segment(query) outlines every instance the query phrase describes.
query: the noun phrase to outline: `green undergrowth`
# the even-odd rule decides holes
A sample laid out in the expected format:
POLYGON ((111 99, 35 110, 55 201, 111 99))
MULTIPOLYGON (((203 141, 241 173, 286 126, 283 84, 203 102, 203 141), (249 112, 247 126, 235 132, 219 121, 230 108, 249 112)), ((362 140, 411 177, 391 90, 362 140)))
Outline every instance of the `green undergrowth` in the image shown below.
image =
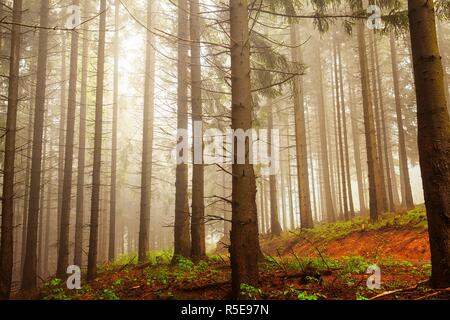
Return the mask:
POLYGON ((426 230, 428 226, 425 209, 423 205, 415 208, 405 213, 384 213, 376 223, 369 223, 369 216, 358 216, 348 221, 339 221, 335 223, 317 223, 313 229, 303 229, 300 231, 293 231, 283 234, 282 240, 295 236, 306 237, 310 239, 323 240, 329 241, 334 240, 338 240, 343 238, 354 232, 374 231, 389 228, 394 228, 409 227, 416 228, 420 230, 426 230))

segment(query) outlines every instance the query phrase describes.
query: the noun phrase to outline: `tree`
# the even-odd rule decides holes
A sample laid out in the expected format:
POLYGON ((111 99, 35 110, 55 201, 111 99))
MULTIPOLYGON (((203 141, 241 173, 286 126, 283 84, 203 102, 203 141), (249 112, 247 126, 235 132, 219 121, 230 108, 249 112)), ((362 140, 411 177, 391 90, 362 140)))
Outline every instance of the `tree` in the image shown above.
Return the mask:
POLYGON ((403 181, 404 189, 404 199, 402 199, 402 203, 408 211, 414 208, 414 204, 412 195, 410 179, 408 167, 408 161, 406 149, 405 135, 404 131, 402 110, 401 101, 398 70, 397 63, 397 53, 395 39, 393 34, 391 32, 390 37, 390 46, 391 60, 393 76, 394 92, 396 112, 396 117, 398 133, 398 143, 400 166, 400 177, 403 181))
MULTIPOLYGON (((154 36, 150 29, 147 32, 146 57, 144 92, 143 128, 142 162, 141 183, 140 214, 139 245, 138 255, 140 262, 144 262, 147 256, 146 255, 149 248, 150 207, 151 205, 151 187, 153 140, 153 122, 154 88, 155 58, 155 53, 153 48, 154 42, 154 36)), ((153 21, 152 7, 153 1, 147 2, 147 27, 151 28, 153 21)))
POLYGON ((108 248, 108 260, 113 261, 115 257, 116 245, 116 200, 117 178, 117 143, 118 119, 119 77, 119 24, 120 4, 119 0, 115 0, 115 23, 114 46, 114 63, 113 106, 112 131, 111 163, 110 196, 109 243, 108 248))
MULTIPOLYGON (((190 238, 188 192, 188 167, 184 155, 185 150, 180 150, 177 155, 176 178, 175 186, 176 190, 175 199, 175 215, 174 238, 174 257, 173 261, 175 262, 178 256, 189 257, 191 252, 190 245, 190 238)), ((178 5, 178 36, 177 87, 177 131, 178 143, 180 143, 184 135, 187 131, 188 121, 187 73, 188 47, 187 41, 189 37, 188 12, 188 5, 187 0, 179 0, 178 5)))
MULTIPOLYGON (((312 228, 313 224, 311 211, 309 185, 307 153, 306 127, 305 116, 303 90, 303 81, 301 76, 296 76, 293 80, 293 94, 294 108, 295 126, 296 148, 297 169, 300 211, 301 228, 312 228)), ((301 55, 299 45, 297 26, 296 24, 292 24, 290 30, 290 38, 292 46, 291 53, 293 62, 297 63, 301 63, 301 55)))
POLYGON ((2 213, 1 223, 0 256, 0 299, 9 299, 11 287, 13 263, 13 244, 14 192, 14 185, 16 137, 17 110, 19 98, 18 94, 19 88, 19 73, 21 30, 20 26, 22 15, 22 0, 15 0, 13 4, 13 23, 11 37, 10 60, 9 82, 8 93, 8 103, 5 140, 5 150, 3 176, 2 213))
POLYGON ((98 233, 100 196, 101 160, 102 146, 102 129, 104 85, 105 65, 105 48, 106 26, 106 0, 101 0, 100 5, 100 17, 97 60, 97 78, 96 95, 95 118, 94 148, 91 204, 90 230, 89 241, 88 266, 87 275, 88 280, 92 280, 96 277, 97 273, 98 233))
MULTIPOLYGON (((36 272, 37 256, 38 225, 40 212, 40 203, 42 164, 43 134, 44 130, 45 107, 46 95, 47 65, 48 56, 47 52, 48 38, 48 31, 42 28, 39 32, 39 42, 35 101, 35 109, 32 152, 31 174, 27 225, 27 230, 24 265, 21 285, 22 289, 35 289, 37 276, 36 272)), ((49 22, 49 1, 45 0, 41 2, 40 15, 40 25, 47 26, 49 22)))
POLYGON ((449 158, 450 150, 450 117, 447 111, 447 103, 445 99, 443 76, 443 68, 436 35, 434 1, 408 0, 408 11, 414 74, 417 101, 419 157, 428 223, 432 266, 431 283, 432 287, 445 288, 450 287, 450 162, 449 158))
MULTIPOLYGON (((82 58, 81 67, 81 77, 80 100, 79 127, 78 157, 77 178, 76 203, 75 235, 74 258, 74 264, 82 267, 83 258, 83 232, 84 210, 84 201, 85 167, 86 137, 87 97, 88 67, 89 40, 88 31, 84 30, 83 33, 82 58)), ((85 10, 87 10, 89 1, 85 0, 84 5, 85 10)))
MULTIPOLYGON (((191 257, 195 260, 199 260, 206 257, 204 213, 205 209, 204 202, 204 177, 203 154, 203 130, 193 125, 193 157, 194 161, 193 165, 192 184, 192 198, 191 247, 191 257), (201 154, 198 154, 199 150, 201 154)), ((203 121, 202 102, 202 92, 201 88, 202 84, 201 73, 200 31, 199 0, 190 0, 190 13, 191 57, 191 91, 192 119, 193 123, 200 123, 203 121)))
POLYGON ((370 218, 371 222, 378 221, 378 216, 382 213, 383 201, 381 191, 382 186, 379 173, 380 171, 377 154, 377 146, 375 134, 375 129, 368 75, 368 65, 366 53, 366 45, 364 33, 364 25, 362 21, 358 21, 356 27, 357 31, 358 49, 359 62, 361 75, 361 83, 363 103, 364 121, 368 169, 369 189, 369 196, 370 218))
MULTIPOLYGON (((237 146, 234 142, 233 151, 232 178, 232 227, 230 236, 231 244, 229 248, 232 273, 232 293, 235 298, 239 297, 241 284, 256 285, 258 281, 258 257, 257 252, 259 252, 258 227, 256 203, 256 186, 254 170, 249 158, 251 143, 247 138, 245 144, 245 163, 241 164, 237 163, 237 146)), ((252 104, 250 74, 250 50, 248 20, 248 0, 230 0, 230 34, 232 103, 231 115, 232 119, 231 127, 234 131, 240 129, 245 131, 252 128, 252 115, 253 109, 252 104)))
MULTIPOLYGON (((67 116, 64 164, 64 170, 62 196, 62 202, 61 206, 58 250, 57 271, 57 277, 65 279, 69 258, 69 236, 70 214, 71 204, 73 165, 73 158, 75 123, 77 85, 78 73, 78 54, 79 32, 76 30, 71 30, 71 37, 70 69, 69 78, 69 84, 67 116)), ((74 5, 79 7, 80 0, 75 0, 74 5)))

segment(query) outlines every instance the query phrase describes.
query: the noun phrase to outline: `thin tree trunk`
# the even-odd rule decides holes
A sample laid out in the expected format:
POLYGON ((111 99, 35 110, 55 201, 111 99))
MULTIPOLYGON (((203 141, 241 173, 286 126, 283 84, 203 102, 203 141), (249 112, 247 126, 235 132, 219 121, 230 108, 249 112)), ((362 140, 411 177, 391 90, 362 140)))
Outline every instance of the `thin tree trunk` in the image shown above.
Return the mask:
MULTIPOLYGON (((311 210, 309 184, 308 166, 307 155, 306 129, 304 104, 303 89, 303 78, 300 76, 296 76, 293 81, 293 92, 295 125, 296 147, 297 170, 299 195, 300 212, 301 228, 312 228, 313 224, 311 210)), ((302 59, 300 49, 297 47, 299 43, 297 25, 292 23, 290 30, 290 42, 295 47, 291 49, 291 55, 294 62, 300 63, 302 59)))
MULTIPOLYGON (((190 236, 189 215, 188 192, 188 165, 184 160, 184 153, 188 150, 181 150, 178 155, 176 171, 176 176, 175 215, 174 246, 174 256, 173 262, 176 262, 177 256, 190 257, 190 236)), ((188 9, 188 5, 187 0, 179 0, 178 7, 178 39, 179 37, 178 46, 177 81, 178 82, 177 95, 177 127, 178 131, 177 138, 179 143, 183 136, 183 132, 187 132, 188 125, 187 78, 187 70, 188 52, 189 46, 187 42, 189 38, 188 9)))
POLYGON ((340 43, 338 43, 337 46, 338 61, 339 69, 339 84, 341 101, 342 113, 342 128, 344 139, 344 157, 345 161, 346 183, 347 187, 346 194, 347 192, 348 202, 349 218, 353 218, 355 213, 354 210, 353 197, 352 193, 351 180, 350 166, 349 151, 348 136, 347 127, 346 106, 344 96, 344 91, 343 74, 342 70, 343 68, 342 64, 341 49, 340 43))
POLYGON ((408 162, 406 148, 405 135, 404 131, 402 110, 400 93, 398 69, 397 64, 397 54, 395 38, 391 32, 390 37, 390 47, 392 68, 393 76, 394 90, 396 110, 396 115, 399 141, 398 141, 400 168, 400 176, 403 188, 404 188, 404 197, 402 200, 402 206, 405 206, 408 211, 414 208, 414 204, 412 194, 409 172, 408 167, 408 162))
POLYGON ((110 198, 109 211, 110 215, 109 224, 108 261, 113 261, 116 253, 116 199, 117 177, 117 141, 118 121, 119 75, 119 18, 120 4, 119 0, 115 0, 114 4, 115 6, 115 23, 114 46, 114 54, 113 97, 112 133, 111 167, 110 190, 110 198))
MULTIPOLYGON (((276 175, 271 173, 269 176, 270 200, 270 225, 271 235, 279 236, 282 232, 281 226, 279 222, 278 203, 277 180, 276 175)), ((272 108, 274 107, 272 102, 269 98, 268 108, 269 106, 268 115, 268 131, 267 129, 268 152, 269 158, 272 159, 274 148, 272 139, 273 121, 273 112, 272 108)))
POLYGON ((205 213, 204 200, 204 177, 203 154, 203 124, 199 129, 197 124, 203 122, 202 101, 202 92, 201 88, 202 84, 201 73, 200 31, 199 0, 190 0, 190 29, 191 51, 191 94, 193 131, 193 156, 192 193, 192 212, 191 235, 192 239, 191 252, 191 257, 195 260, 200 260, 206 258, 205 230, 204 217, 205 213))
MULTIPOLYGON (((39 207, 41 187, 42 159, 43 140, 45 109, 46 88, 47 72, 47 55, 48 31, 42 28, 39 32, 39 41, 36 90, 35 99, 35 108, 31 172, 29 206, 28 205, 27 231, 25 257, 21 286, 24 290, 36 288, 37 270, 36 271, 37 259, 36 245, 38 240, 39 207)), ((45 0, 41 2, 40 21, 40 25, 47 26, 49 22, 49 1, 45 0)))
MULTIPOLYGON (((76 211, 75 234, 74 264, 81 267, 83 264, 83 235, 84 213, 84 202, 85 192, 84 188, 85 180, 85 167, 86 163, 85 159, 86 147, 86 129, 87 107, 87 87, 88 77, 89 45, 89 31, 83 31, 82 65, 81 68, 81 81, 80 104, 79 135, 78 152, 77 184, 76 201, 76 211)), ((88 8, 88 0, 84 2, 86 11, 88 8)))
MULTIPOLYGON (((147 33, 145 77, 144 90, 143 131, 142 160, 140 212, 139 237, 139 247, 138 254, 140 263, 146 261, 149 248, 149 235, 150 221, 151 199, 152 164, 153 140, 153 119, 154 95, 155 52, 153 48, 154 36, 149 30, 147 33)), ((153 1, 147 2, 147 24, 150 28, 153 23, 153 1)))
POLYGON ((428 222, 432 265, 431 283, 432 287, 445 288, 450 287, 450 162, 449 158, 450 152, 450 118, 446 108, 445 91, 443 79, 443 69, 436 34, 434 8, 433 1, 408 0, 409 21, 417 103, 419 156, 428 222))
POLYGON ((366 52, 366 45, 364 33, 364 23, 360 20, 357 24, 358 51, 361 76, 361 81, 363 104, 366 147, 368 168, 369 190, 370 214, 370 220, 372 223, 378 221, 378 216, 382 213, 383 205, 382 192, 381 188, 383 187, 379 174, 380 170, 377 154, 377 144, 375 136, 375 129, 373 112, 371 100, 371 95, 368 76, 368 66, 366 52))
POLYGON ((10 60, 8 95, 8 103, 6 127, 5 140, 5 150, 3 174, 2 214, 0 250, 0 299, 8 299, 10 294, 12 277, 13 263, 13 243, 14 199, 14 171, 16 139, 16 133, 17 111, 18 104, 20 48, 21 36, 22 0, 15 0, 13 6, 13 23, 11 37, 10 60))
MULTIPOLYGON (((241 284, 258 285, 258 256, 259 248, 257 215, 255 198, 256 194, 256 188, 254 170, 249 158, 250 147, 250 141, 245 141, 245 164, 237 164, 237 147, 234 143, 234 155, 232 167, 232 223, 230 252, 232 284, 232 295, 237 299, 240 294, 241 284)), ((232 101, 232 106, 231 110, 232 122, 231 126, 233 130, 241 129, 245 131, 252 128, 253 109, 251 95, 250 66, 250 50, 248 20, 248 0, 230 0, 230 33, 232 101)))
POLYGON ((89 242, 88 265, 87 276, 88 280, 93 280, 97 274, 98 233, 100 196, 101 160, 102 146, 103 108, 105 61, 105 47, 106 25, 106 0, 101 0, 100 5, 100 17, 97 59, 97 79, 96 96, 95 119, 94 147, 93 164, 92 190, 91 203, 90 231, 89 242))
POLYGON ((287 143, 286 142, 287 152, 287 157, 288 173, 287 171, 288 177, 288 187, 289 207, 290 225, 290 229, 293 230, 295 229, 295 220, 294 213, 293 194, 292 181, 291 164, 291 159, 290 148, 289 141, 290 143, 289 134, 289 126, 287 126, 287 139, 286 137, 287 143))
MULTIPOLYGON (((64 167, 62 198, 62 202, 60 216, 60 229, 58 248, 57 275, 61 280, 67 276, 66 271, 69 264, 69 248, 70 218, 71 204, 72 186, 74 145, 75 123, 77 85, 78 71, 78 51, 79 35, 78 31, 74 30, 71 33, 71 46, 70 63, 69 84, 67 118, 65 146, 64 167)), ((77 6, 80 4, 79 0, 72 2, 77 6)))

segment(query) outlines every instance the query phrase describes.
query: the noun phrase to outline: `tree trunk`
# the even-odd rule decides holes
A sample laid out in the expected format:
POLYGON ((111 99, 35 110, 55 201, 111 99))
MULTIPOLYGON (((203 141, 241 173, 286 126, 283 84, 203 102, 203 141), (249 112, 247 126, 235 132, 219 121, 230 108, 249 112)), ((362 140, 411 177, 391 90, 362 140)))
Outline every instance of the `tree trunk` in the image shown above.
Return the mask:
MULTIPOLYGON (((193 157, 192 194, 192 212, 191 235, 192 239, 191 252, 191 257, 195 260, 200 260, 206 258, 205 230, 204 217, 205 212, 204 203, 204 177, 203 154, 203 125, 199 128, 193 124, 193 157)), ((199 0, 190 0, 190 17, 191 63, 191 89, 192 119, 193 123, 202 123, 202 93, 201 88, 202 84, 201 73, 200 31, 199 0)))
MULTIPOLYGON (((270 197, 270 225, 271 235, 279 236, 282 232, 282 228, 279 222, 278 203, 277 180, 276 175, 271 173, 269 177, 270 197)), ((273 122, 273 110, 274 106, 271 100, 269 98, 268 108, 269 106, 268 115, 268 131, 267 129, 268 152, 269 158, 272 159, 274 149, 273 144, 272 138, 273 122)))
POLYGON ((433 1, 408 0, 409 21, 417 103, 419 156, 428 221, 432 267, 431 282, 432 287, 445 288, 450 287, 450 162, 449 158, 450 152, 450 118, 446 108, 445 91, 443 80, 443 68, 437 42, 433 1))
POLYGON ((360 20, 357 24, 358 51, 361 76, 361 81, 363 104, 366 148, 368 168, 369 190, 370 214, 370 220, 372 223, 378 221, 378 216, 382 213, 383 201, 381 194, 382 185, 379 173, 380 169, 378 162, 377 151, 377 144, 375 136, 375 131, 374 120, 368 76, 368 66, 366 52, 366 46, 364 32, 364 23, 360 20))
MULTIPOLYGON (((60 216, 60 229, 58 248, 57 275, 61 280, 67 276, 66 271, 69 264, 69 245, 70 219, 73 169, 73 153, 74 145, 75 123, 75 116, 77 100, 76 101, 78 72, 78 51, 79 35, 78 31, 74 30, 71 33, 71 46, 70 63, 69 84, 68 101, 67 118, 64 163, 64 171, 62 197, 62 202, 60 216)), ((77 6, 80 4, 79 0, 72 2, 77 6)))
POLYGON ((288 187, 289 207, 290 227, 291 231, 295 229, 295 221, 294 212, 293 195, 292 181, 291 164, 291 159, 290 148, 289 141, 290 143, 289 134, 289 126, 287 126, 287 135, 286 139, 287 155, 287 164, 288 168, 287 172, 288 178, 288 187))
POLYGON ((402 206, 405 206, 408 211, 414 208, 414 204, 412 194, 409 172, 404 129, 403 124, 403 119, 401 101, 398 70, 397 63, 397 56, 396 43, 393 35, 391 32, 390 37, 390 47, 392 68, 393 76, 394 90, 396 110, 396 114, 398 133, 399 143, 398 141, 400 168, 400 175, 402 182, 405 197, 402 200, 402 206))
MULTIPOLYGON (((293 91, 294 109, 295 125, 296 147, 297 170, 299 195, 300 212, 301 228, 312 228, 313 226, 310 199, 307 153, 307 145, 305 116, 303 90, 303 80, 302 76, 296 76, 293 81, 293 91)), ((296 24, 292 24, 290 30, 290 37, 291 45, 295 47, 291 49, 291 56, 293 61, 299 63, 301 62, 301 53, 299 48, 294 46, 299 46, 298 32, 296 24)))
MULTIPOLYGON (((189 45, 187 43, 189 36, 188 11, 188 5, 187 0, 179 0, 178 7, 178 52, 177 75, 178 86, 177 91, 177 126, 178 130, 177 137, 179 143, 183 136, 183 132, 187 132, 188 125, 187 78, 187 67, 189 45)), ((190 257, 190 236, 189 215, 188 192, 188 164, 183 160, 185 150, 181 150, 178 155, 176 171, 175 219, 174 246, 174 253, 173 262, 176 262, 177 256, 190 257)))
POLYGON ((0 299, 8 299, 10 294, 12 277, 13 263, 13 249, 14 193, 14 170, 16 139, 17 110, 19 98, 18 94, 19 86, 19 73, 21 29, 20 25, 22 16, 22 0, 15 0, 13 6, 13 22, 11 38, 9 80, 7 117, 5 139, 5 150, 3 174, 2 214, 0 253, 0 299))
MULTIPOLYGON (((45 109, 47 70, 47 59, 48 31, 44 29, 40 29, 39 34, 39 42, 36 89, 35 100, 35 110, 34 123, 31 172, 29 206, 28 205, 27 231, 25 257, 21 286, 24 290, 36 288, 37 270, 36 271, 37 257, 36 246, 38 238, 39 207, 41 187, 42 159, 43 140, 45 109)), ((48 26, 49 20, 49 1, 45 0, 41 2, 40 15, 40 25, 44 26, 48 26)))
POLYGON ((106 0, 101 0, 100 5, 100 17, 97 60, 97 80, 96 95, 95 118, 94 148, 93 163, 92 191, 91 202, 90 232, 89 239, 88 267, 87 274, 87 279, 92 280, 96 277, 97 273, 98 234, 100 197, 101 160, 102 146, 103 108, 105 61, 105 47, 106 25, 106 0))
MULTIPOLYGON (((147 33, 145 77, 144 90, 143 131, 142 160, 141 187, 140 210, 139 241, 139 247, 138 254, 140 262, 145 262, 147 258, 147 253, 149 250, 149 236, 150 220, 152 168, 153 136, 153 119, 154 95, 155 52, 153 48, 154 36, 152 32, 148 31, 147 33)), ((153 1, 147 2, 147 26, 150 28, 153 24, 153 1)))
POLYGON ((110 262, 114 260, 116 252, 116 199, 117 177, 117 142, 118 120, 119 77, 119 18, 120 4, 119 0, 115 0, 114 4, 115 8, 115 23, 114 46, 114 53, 113 98, 112 132, 111 161, 110 195, 109 214, 110 212, 109 227, 108 258, 110 262))
POLYGON ((340 70, 339 70, 341 66, 338 66, 338 55, 337 48, 339 45, 335 39, 333 45, 334 69, 335 82, 336 98, 336 108, 338 131, 339 157, 340 161, 341 185, 342 191, 341 198, 342 196, 344 220, 349 220, 349 214, 347 193, 346 176, 345 169, 344 146, 343 142, 342 117, 343 106, 342 102, 343 98, 341 94, 340 86, 342 86, 341 79, 339 79, 340 70))
MULTIPOLYGON (((232 223, 230 252, 232 284, 232 294, 235 298, 239 297, 241 284, 258 285, 258 257, 259 247, 257 214, 255 201, 256 193, 256 186, 253 166, 250 162, 249 155, 251 145, 248 139, 245 143, 245 164, 237 164, 237 144, 233 145, 234 155, 232 167, 232 223)), ((230 32, 232 103, 232 122, 231 126, 233 130, 241 129, 245 131, 252 128, 253 110, 251 92, 250 69, 250 50, 248 20, 248 0, 230 0, 230 32)))
MULTIPOLYGON (((78 158, 77 177, 76 208, 75 237, 74 260, 74 264, 81 267, 83 264, 83 234, 84 212, 84 200, 85 192, 84 188, 85 180, 85 172, 86 134, 87 101, 88 70, 89 52, 89 32, 84 30, 83 35, 82 62, 81 73, 80 111, 79 128, 78 158)), ((86 11, 89 2, 86 0, 84 3, 86 11)))

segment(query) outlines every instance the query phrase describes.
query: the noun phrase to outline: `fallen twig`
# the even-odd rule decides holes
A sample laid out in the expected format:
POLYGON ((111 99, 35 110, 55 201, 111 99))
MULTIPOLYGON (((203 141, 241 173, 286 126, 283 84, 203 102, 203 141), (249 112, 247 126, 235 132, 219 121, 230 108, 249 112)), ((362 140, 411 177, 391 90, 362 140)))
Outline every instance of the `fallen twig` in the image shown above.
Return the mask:
POLYGON ((422 281, 418 283, 413 286, 405 288, 398 289, 381 293, 373 297, 369 298, 369 300, 374 300, 383 297, 387 296, 400 292, 411 291, 417 289, 419 285, 427 282, 428 280, 424 281, 422 281))

